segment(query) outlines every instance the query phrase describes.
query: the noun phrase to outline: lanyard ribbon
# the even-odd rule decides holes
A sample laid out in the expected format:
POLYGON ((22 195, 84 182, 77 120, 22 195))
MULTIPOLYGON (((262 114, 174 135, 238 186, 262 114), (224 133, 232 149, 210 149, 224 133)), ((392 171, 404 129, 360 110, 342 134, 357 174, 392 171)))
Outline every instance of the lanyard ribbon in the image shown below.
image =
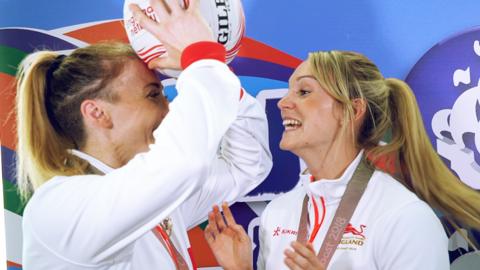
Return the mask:
MULTIPOLYGON (((350 220, 359 201, 363 194, 372 175, 375 169, 366 163, 368 162, 363 158, 362 158, 346 188, 345 192, 341 199, 340 203, 317 256, 319 259, 322 266, 326 269, 337 247, 341 240, 346 227, 350 220)), ((305 244, 307 241, 308 229, 307 231, 308 223, 308 195, 306 195, 303 201, 303 203, 297 238, 298 242, 305 244)))
MULTIPOLYGON (((176 270, 189 270, 188 265, 182 255, 178 251, 175 247, 169 236, 161 226, 157 225, 152 231, 165 248, 166 248, 170 255, 176 266, 176 270)), ((89 164, 84 173, 92 174, 101 175, 105 174, 97 168, 90 164, 89 164)), ((190 257, 193 265, 193 269, 197 269, 190 249, 189 248, 190 257)))
POLYGON ((169 253, 176 266, 176 270, 189 270, 188 266, 185 260, 181 254, 178 251, 174 245, 170 238, 161 226, 157 225, 152 231, 169 253))

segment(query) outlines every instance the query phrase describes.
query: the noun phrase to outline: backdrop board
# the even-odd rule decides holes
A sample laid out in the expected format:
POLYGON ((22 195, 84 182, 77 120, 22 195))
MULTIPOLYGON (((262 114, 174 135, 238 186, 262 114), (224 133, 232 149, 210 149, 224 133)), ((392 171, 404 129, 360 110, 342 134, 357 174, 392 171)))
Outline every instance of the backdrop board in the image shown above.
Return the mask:
MULTIPOLYGON (((480 190, 480 23, 478 19, 479 1, 413 0, 395 1, 391 0, 337 1, 309 0, 299 1, 277 0, 243 0, 246 20, 246 34, 240 52, 230 65, 241 80, 243 87, 260 101, 266 110, 269 122, 270 147, 273 155, 274 166, 267 180, 231 208, 254 242, 254 260, 258 253, 258 235, 259 217, 268 201, 296 186, 298 175, 305 165, 293 154, 279 150, 278 144, 283 128, 276 103, 288 89, 288 79, 293 70, 311 51, 336 49, 359 51, 374 61, 387 77, 395 77, 406 80, 415 92, 430 139, 445 163, 468 185, 480 190)), ((123 0, 85 1, 40 0, 34 1, 1 0, 0 5, 0 102, 1 144, 8 270, 21 269, 22 232, 21 227, 23 207, 16 192, 15 165, 15 118, 12 113, 15 98, 14 77, 19 62, 29 53, 44 48, 64 52, 103 40, 128 41, 122 25, 123 0)), ((480 263, 480 258, 455 231, 446 225, 450 239, 449 246, 452 269, 476 269, 480 263)), ((203 237, 205 223, 189 231, 196 261, 200 268, 211 269, 218 267, 203 237)), ((171 100, 175 98, 175 78, 160 77, 171 100)), ((471 240, 480 239, 480 235, 474 231, 465 230, 471 240)))

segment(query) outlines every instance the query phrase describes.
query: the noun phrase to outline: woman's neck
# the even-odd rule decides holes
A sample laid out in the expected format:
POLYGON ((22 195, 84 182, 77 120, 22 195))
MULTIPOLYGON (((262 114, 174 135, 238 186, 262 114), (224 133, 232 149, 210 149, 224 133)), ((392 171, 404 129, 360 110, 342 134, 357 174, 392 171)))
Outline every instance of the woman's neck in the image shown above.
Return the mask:
POLYGON ((112 168, 118 168, 124 165, 124 161, 123 163, 118 157, 114 148, 109 144, 94 144, 96 143, 88 144, 88 143, 79 151, 81 151, 97 159, 108 166, 112 168))
POLYGON ((337 179, 343 174, 346 169, 352 162, 357 156, 360 151, 360 148, 350 147, 352 148, 334 149, 330 149, 330 151, 311 151, 302 154, 301 158, 303 159, 307 166, 308 170, 315 180, 326 179, 337 179))

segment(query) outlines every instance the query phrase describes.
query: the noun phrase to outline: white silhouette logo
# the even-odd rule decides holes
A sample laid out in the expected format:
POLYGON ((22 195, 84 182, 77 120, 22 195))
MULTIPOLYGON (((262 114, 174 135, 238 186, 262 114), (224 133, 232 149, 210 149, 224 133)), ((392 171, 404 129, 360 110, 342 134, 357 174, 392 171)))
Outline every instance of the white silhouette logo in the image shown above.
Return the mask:
MULTIPOLYGON (((480 167, 476 162, 474 158, 474 151, 466 146, 463 140, 464 133, 473 133, 475 137, 475 145, 476 151, 480 152, 480 124, 477 118, 476 109, 480 101, 480 79, 477 85, 463 92, 456 100, 451 109, 444 109, 437 112, 433 117, 431 123, 433 132, 437 138, 437 153, 451 162, 451 169, 456 172, 460 179, 466 184, 475 189, 480 189, 480 167), (450 132, 451 138, 443 136, 442 132, 450 132)), ((467 85, 471 83, 471 79, 470 66, 465 69, 457 69, 453 74, 453 84, 456 88, 461 84, 467 85)), ((480 44, 477 39, 473 45, 474 53, 480 57, 480 44)))

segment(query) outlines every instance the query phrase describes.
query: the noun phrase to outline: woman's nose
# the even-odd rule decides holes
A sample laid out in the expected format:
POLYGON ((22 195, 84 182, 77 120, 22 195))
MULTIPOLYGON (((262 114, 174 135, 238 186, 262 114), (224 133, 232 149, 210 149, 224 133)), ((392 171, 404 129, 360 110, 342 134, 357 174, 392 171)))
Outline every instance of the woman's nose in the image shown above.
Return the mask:
POLYGON ((280 110, 285 109, 290 109, 294 107, 294 103, 293 102, 289 96, 288 94, 287 94, 278 101, 277 105, 280 110))

